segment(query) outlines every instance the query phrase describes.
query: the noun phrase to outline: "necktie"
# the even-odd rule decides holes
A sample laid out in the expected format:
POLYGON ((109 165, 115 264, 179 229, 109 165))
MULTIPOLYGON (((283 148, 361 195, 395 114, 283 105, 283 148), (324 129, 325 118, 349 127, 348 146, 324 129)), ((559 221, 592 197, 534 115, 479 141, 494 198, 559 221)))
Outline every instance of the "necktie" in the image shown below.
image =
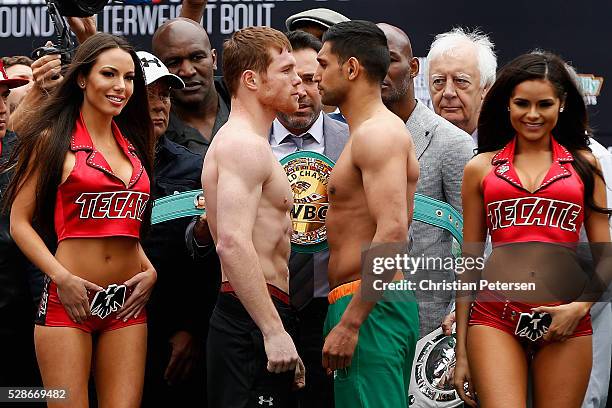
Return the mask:
POLYGON ((288 134, 283 140, 281 143, 292 143, 296 146, 297 150, 298 151, 299 151, 303 150, 303 146, 304 142, 308 141, 312 136, 308 133, 305 134, 301 136, 296 136, 292 134, 288 134))
POLYGON ((308 254, 292 252, 289 261, 289 286, 290 302, 296 309, 301 310, 308 304, 313 297, 314 291, 314 260, 312 254, 308 254))
MULTIPOLYGON (((300 310, 306 306, 312 298, 314 293, 314 268, 313 255, 292 252, 289 262, 289 270, 290 274, 289 285, 289 291, 292 306, 300 310)), ((297 151, 302 151, 304 147, 304 143, 308 141, 312 137, 308 132, 299 137, 289 133, 280 143, 290 143, 296 146, 297 151)))

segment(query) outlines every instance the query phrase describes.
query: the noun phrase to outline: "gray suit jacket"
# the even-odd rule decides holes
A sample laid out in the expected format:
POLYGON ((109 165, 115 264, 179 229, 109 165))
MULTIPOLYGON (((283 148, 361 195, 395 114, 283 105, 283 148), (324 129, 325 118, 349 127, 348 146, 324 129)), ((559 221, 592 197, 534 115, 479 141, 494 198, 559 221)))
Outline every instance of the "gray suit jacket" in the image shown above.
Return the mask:
MULTIPOLYGON (((475 145, 470 135, 436 114, 419 101, 406 124, 414 140, 416 155, 419 162, 420 174, 417 186, 417 192, 448 203, 462 213, 461 190, 464 166, 473 157, 475 145)), ((447 231, 415 220, 410 228, 411 256, 439 257, 444 258, 451 257, 452 235, 447 231)), ((417 290, 416 296, 419 303, 421 337, 438 327, 446 313, 450 311, 450 307, 455 295, 449 291, 434 292, 417 290)), ((454 280, 454 273, 452 269, 429 269, 413 275, 418 279, 426 279, 439 282, 445 280, 449 282, 454 280)))
MULTIPOLYGON (((313 254, 305 254, 292 252, 289 261, 289 269, 290 275, 304 269, 308 269, 309 273, 313 275, 313 285, 314 297, 326 297, 329 291, 329 286, 327 273, 328 269, 329 253, 327 250, 313 254)), ((326 114, 323 114, 323 126, 324 154, 333 161, 337 161, 349 137, 348 125, 331 118, 326 114)))

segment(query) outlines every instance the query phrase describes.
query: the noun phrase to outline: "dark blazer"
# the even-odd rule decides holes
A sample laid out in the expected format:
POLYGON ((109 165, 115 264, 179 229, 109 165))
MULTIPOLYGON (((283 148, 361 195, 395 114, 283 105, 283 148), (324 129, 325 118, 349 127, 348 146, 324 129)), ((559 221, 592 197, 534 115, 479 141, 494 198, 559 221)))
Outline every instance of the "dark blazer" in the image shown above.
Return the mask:
MULTIPOLYGON (((179 218, 154 225, 142 242, 143 248, 158 273, 158 278, 151 297, 147 305, 149 327, 152 333, 159 335, 161 341, 167 341, 167 337, 180 330, 184 330, 198 335, 203 329, 203 310, 211 310, 216 294, 211 290, 216 279, 216 275, 207 263, 217 259, 194 259, 188 252, 184 239, 185 230, 192 218, 179 218)), ((200 179, 203 157, 177 144, 162 136, 156 147, 153 181, 151 185, 151 198, 155 199, 182 192, 201 188, 200 179)))
MULTIPOLYGON (((33 295, 30 290, 30 284, 28 280, 34 270, 39 277, 42 272, 37 271, 20 250, 10 235, 10 213, 0 213, 0 320, 3 328, 14 327, 21 327, 33 324, 35 304, 33 300, 33 295)), ((5 136, 0 139, 1 147, 0 164, 6 163, 17 141, 17 135, 11 131, 7 131, 5 136)), ((0 174, 0 198, 6 189, 13 172, 7 171, 0 174)))

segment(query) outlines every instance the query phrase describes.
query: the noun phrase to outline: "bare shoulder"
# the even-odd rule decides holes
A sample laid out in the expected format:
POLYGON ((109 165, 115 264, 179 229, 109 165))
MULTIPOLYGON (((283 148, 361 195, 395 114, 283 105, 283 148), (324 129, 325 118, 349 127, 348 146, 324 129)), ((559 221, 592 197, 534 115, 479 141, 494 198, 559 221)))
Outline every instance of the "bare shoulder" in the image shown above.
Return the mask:
POLYGON ((404 123, 395 115, 390 112, 384 112, 364 122, 354 134, 355 137, 372 140, 372 139, 380 144, 399 144, 406 142, 412 143, 412 136, 408 137, 410 134, 404 123))
POLYGON ((404 154, 412 148, 413 142, 412 138, 404 123, 396 115, 382 115, 382 114, 364 122, 359 128, 354 130, 352 134, 352 148, 355 154, 362 154, 369 157, 376 156, 387 157, 391 157, 404 154))
POLYGON ((270 161, 266 159, 270 158, 270 147, 268 141, 258 135, 245 132, 239 133, 226 128, 224 132, 219 132, 215 137, 213 141, 214 155, 218 167, 231 169, 247 177, 264 178, 268 175, 271 169, 270 161))
POLYGON ((492 160, 495 155, 498 151, 492 152, 486 152, 478 154, 468 161, 464 169, 464 180, 481 180, 490 170, 492 166, 492 160))
POLYGON ((593 153, 589 150, 580 150, 576 153, 579 155, 593 166, 600 169, 599 162, 593 153))

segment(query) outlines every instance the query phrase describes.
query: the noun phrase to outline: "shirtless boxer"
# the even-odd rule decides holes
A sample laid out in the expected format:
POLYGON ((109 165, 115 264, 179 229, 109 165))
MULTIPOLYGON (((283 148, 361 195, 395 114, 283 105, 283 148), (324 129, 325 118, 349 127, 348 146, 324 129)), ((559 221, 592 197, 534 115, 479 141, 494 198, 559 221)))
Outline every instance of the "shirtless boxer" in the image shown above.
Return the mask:
POLYGON ((292 206, 292 192, 285 173, 274 155, 268 142, 269 132, 277 111, 292 113, 298 109, 298 99, 304 91, 295 70, 295 62, 288 39, 281 33, 268 27, 249 27, 237 32, 224 44, 223 59, 225 80, 232 95, 232 108, 228 121, 216 135, 205 158, 202 179, 207 206, 208 222, 222 266, 222 288, 210 322, 208 341, 208 385, 209 407, 239 407, 267 405, 276 407, 288 406, 292 383, 299 387, 304 385, 304 369, 290 334, 294 325, 288 297, 288 261, 292 228, 289 213, 292 206))
POLYGON ((329 184, 330 207, 326 219, 328 244, 330 248, 329 277, 331 291, 329 295, 330 304, 325 329, 327 335, 323 351, 323 364, 329 371, 334 370, 336 407, 407 407, 410 371, 419 329, 417 305, 411 292, 399 293, 401 299, 394 301, 368 301, 359 290, 362 250, 374 244, 405 242, 412 217, 413 201, 419 170, 412 139, 403 122, 383 105, 381 98, 381 83, 386 75, 390 59, 385 34, 373 22, 351 21, 333 25, 323 37, 324 45, 318 57, 319 67, 315 75, 324 104, 339 106, 349 125, 351 136, 333 170, 329 184))

